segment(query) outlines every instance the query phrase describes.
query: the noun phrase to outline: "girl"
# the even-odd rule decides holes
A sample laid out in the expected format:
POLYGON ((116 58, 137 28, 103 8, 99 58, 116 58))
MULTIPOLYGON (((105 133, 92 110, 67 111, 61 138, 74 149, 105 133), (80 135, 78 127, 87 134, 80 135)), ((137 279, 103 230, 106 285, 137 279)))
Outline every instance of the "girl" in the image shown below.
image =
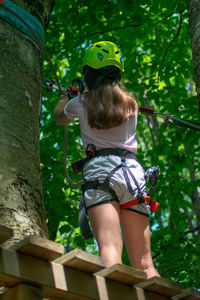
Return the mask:
POLYGON ((137 142, 135 138, 138 108, 135 98, 120 85, 121 74, 124 70, 124 61, 120 50, 114 43, 106 41, 94 43, 86 52, 83 65, 83 72, 86 86, 88 91, 68 102, 67 96, 61 99, 54 112, 57 124, 65 125, 75 118, 79 118, 84 149, 89 144, 95 156, 86 162, 83 167, 84 189, 84 199, 94 235, 97 240, 101 256, 107 260, 107 267, 117 263, 122 263, 121 258, 123 245, 120 227, 122 230, 123 238, 130 261, 132 266, 146 272, 147 277, 160 276, 155 269, 152 260, 150 244, 149 209, 146 193, 144 170, 136 160, 137 142))

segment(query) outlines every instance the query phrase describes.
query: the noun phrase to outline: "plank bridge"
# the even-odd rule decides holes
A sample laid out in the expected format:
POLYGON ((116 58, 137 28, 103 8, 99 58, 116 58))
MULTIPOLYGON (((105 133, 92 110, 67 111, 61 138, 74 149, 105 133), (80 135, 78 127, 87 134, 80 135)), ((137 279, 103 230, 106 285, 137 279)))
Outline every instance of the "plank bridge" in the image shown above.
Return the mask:
POLYGON ((68 253, 64 254, 64 247, 59 244, 37 236, 30 236, 8 248, 3 247, 3 243, 12 237, 12 230, 0 224, 0 300, 54 300, 58 299, 75 300, 166 300, 170 299, 175 300, 196 300, 200 299, 200 293, 192 288, 184 289, 181 285, 164 278, 155 277, 147 280, 144 272, 125 265, 116 264, 108 268, 104 259, 78 249, 76 249, 68 253))

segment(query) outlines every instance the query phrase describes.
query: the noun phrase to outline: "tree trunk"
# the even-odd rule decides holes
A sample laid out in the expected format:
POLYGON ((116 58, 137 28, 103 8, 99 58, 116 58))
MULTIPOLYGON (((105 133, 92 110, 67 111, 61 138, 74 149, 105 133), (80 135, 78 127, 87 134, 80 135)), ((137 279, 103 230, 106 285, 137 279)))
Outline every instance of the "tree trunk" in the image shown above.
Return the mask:
MULTIPOLYGON (((42 187, 40 167, 39 144, 39 129, 41 105, 41 89, 43 60, 41 51, 34 41, 13 26, 0 18, 0 158, 1 162, 0 167, 0 224, 6 225, 14 230, 14 236, 8 245, 30 235, 38 235, 43 237, 47 237, 47 230, 42 192, 42 187)), ((51 9, 52 0, 35 1, 21 0, 16 0, 15 3, 34 15, 42 23, 44 27, 47 25, 51 9)))
POLYGON ((199 101, 199 111, 200 109, 200 1, 198 0, 187 0, 188 4, 189 20, 190 33, 192 50, 193 60, 194 64, 194 68, 196 80, 196 86, 197 94, 199 101))

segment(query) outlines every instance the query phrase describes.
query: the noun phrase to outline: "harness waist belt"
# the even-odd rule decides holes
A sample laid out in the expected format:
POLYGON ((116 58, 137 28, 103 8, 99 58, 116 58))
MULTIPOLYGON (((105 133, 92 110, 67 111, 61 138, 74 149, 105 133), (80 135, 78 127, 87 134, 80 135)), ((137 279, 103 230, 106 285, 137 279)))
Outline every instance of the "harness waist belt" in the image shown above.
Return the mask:
POLYGON ((115 155, 120 157, 136 159, 136 154, 127 150, 120 148, 115 148, 111 149, 106 149, 98 150, 95 152, 95 156, 102 156, 115 155))
POLYGON ((73 162, 72 163, 72 168, 75 173, 79 173, 82 172, 84 164, 91 159, 97 156, 104 156, 113 155, 125 158, 136 159, 136 154, 125 149, 119 148, 112 148, 106 149, 96 150, 96 147, 93 145, 88 145, 85 151, 87 156, 87 157, 77 161, 73 162))

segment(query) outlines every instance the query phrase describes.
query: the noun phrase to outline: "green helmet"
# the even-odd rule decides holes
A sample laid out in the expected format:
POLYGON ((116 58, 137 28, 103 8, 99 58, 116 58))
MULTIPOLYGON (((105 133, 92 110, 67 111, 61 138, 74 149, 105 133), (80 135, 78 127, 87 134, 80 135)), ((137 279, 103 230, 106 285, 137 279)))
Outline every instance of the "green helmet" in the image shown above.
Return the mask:
POLYGON ((123 73, 124 71, 124 60, 122 54, 120 50, 114 43, 107 41, 102 41, 94 43, 86 52, 85 55, 83 62, 83 67, 86 66, 96 69, 102 68, 108 66, 115 66, 119 68, 123 73))

